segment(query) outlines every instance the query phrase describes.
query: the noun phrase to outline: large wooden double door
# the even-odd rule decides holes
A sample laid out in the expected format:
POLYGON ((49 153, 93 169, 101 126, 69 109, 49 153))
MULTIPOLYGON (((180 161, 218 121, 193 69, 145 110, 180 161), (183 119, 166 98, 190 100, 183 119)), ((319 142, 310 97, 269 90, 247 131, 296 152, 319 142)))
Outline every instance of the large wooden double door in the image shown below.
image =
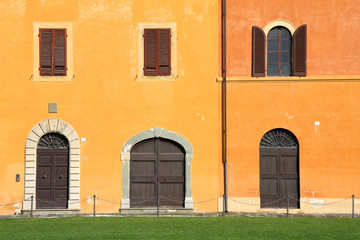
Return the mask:
POLYGON ((287 195, 292 196, 289 199, 289 207, 294 208, 299 208, 299 189, 298 152, 298 148, 260 148, 260 187, 261 207, 266 208, 287 208, 287 195), (283 200, 276 201, 281 198, 283 200))
POLYGON ((262 139, 260 145, 260 192, 261 208, 287 208, 287 196, 289 196, 289 208, 300 208, 299 199, 300 195, 299 186, 299 151, 298 142, 295 136, 290 132, 284 129, 274 129, 265 134, 262 139))
POLYGON ((173 141, 160 138, 154 138, 152 139, 145 140, 135 145, 131 151, 130 176, 130 205, 132 208, 145 207, 156 207, 158 200, 161 207, 168 207, 173 206, 182 208, 185 194, 185 151, 180 145, 173 141))
POLYGON ((61 139, 54 135, 45 135, 44 139, 40 140, 37 151, 36 195, 36 205, 37 209, 66 209, 68 206, 68 190, 69 160, 69 151, 66 145, 60 145, 48 144, 49 142, 61 139), (44 140, 46 143, 44 147, 44 140))

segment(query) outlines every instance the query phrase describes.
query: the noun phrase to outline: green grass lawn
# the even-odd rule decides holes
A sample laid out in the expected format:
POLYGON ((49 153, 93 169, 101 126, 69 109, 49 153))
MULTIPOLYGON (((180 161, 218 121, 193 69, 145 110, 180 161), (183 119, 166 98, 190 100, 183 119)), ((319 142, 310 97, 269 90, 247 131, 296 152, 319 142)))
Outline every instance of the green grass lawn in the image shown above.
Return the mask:
POLYGON ((360 239, 360 218, 276 218, 254 217, 140 217, 73 217, 71 218, 22 218, 0 219, 0 239, 44 239, 48 240, 61 239, 144 239, 148 240, 155 239, 164 239, 168 240, 177 239, 199 239, 203 240, 208 239, 360 239))

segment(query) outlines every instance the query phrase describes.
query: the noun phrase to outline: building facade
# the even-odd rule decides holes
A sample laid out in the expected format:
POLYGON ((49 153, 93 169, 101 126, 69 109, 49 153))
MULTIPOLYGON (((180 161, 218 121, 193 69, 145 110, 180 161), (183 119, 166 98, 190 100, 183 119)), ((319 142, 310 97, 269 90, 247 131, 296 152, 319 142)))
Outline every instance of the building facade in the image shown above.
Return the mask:
POLYGON ((37 212, 89 213, 93 208, 93 195, 97 195, 96 206, 98 212, 116 212, 142 208, 154 208, 158 198, 161 207, 199 211, 217 211, 217 200, 199 204, 195 203, 219 196, 219 141, 218 117, 219 87, 216 82, 218 61, 218 2, 213 0, 197 1, 152 1, 72 0, 50 1, 17 0, 0 2, 1 43, 4 47, 0 54, 2 87, 0 110, 1 114, 0 161, 3 166, 0 171, 0 204, 15 203, 0 207, 0 214, 11 214, 22 211, 26 213, 33 207, 37 212))
MULTIPOLYGON (((357 41, 359 29, 358 6, 357 1, 267 1, 263 0, 251 1, 227 0, 227 39, 226 43, 227 55, 227 91, 228 177, 229 211, 285 213, 288 195, 291 213, 351 213, 351 195, 360 196, 360 190, 356 183, 360 180, 358 155, 360 148, 358 142, 360 112, 358 108, 360 88, 360 66, 360 52, 357 41)), ((355 199, 355 208, 359 207, 359 202, 355 199)))
MULTIPOLYGON (((311 1, 259 0, 187 0, 179 1, 157 0, 150 1, 78 0, 7 0, 0 3, 1 61, 0 120, 0 214, 28 213, 32 209, 38 214, 75 214, 92 212, 95 200, 97 213, 136 213, 156 210, 157 205, 171 212, 210 212, 285 213, 288 206, 293 214, 330 213, 351 214, 351 195, 360 196, 358 183, 360 170, 358 160, 360 149, 357 138, 359 132, 360 50, 356 41, 360 31, 358 13, 360 8, 356 0, 311 1)), ((355 208, 359 208, 360 201, 355 197, 355 208)))

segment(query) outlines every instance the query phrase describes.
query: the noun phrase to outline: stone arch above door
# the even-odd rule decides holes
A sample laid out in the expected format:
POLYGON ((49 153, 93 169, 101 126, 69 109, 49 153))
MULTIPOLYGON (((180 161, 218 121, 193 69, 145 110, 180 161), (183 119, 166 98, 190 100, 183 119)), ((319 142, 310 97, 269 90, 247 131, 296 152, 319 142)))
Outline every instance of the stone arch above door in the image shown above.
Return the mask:
POLYGON ((188 209, 193 209, 193 203, 191 183, 191 170, 193 154, 193 150, 192 146, 188 140, 184 137, 177 133, 166 130, 162 128, 157 127, 152 129, 144 131, 135 135, 128 140, 124 145, 122 149, 121 155, 122 165, 122 195, 121 208, 126 209, 130 208, 130 153, 133 146, 137 143, 142 141, 146 139, 155 138, 162 138, 171 140, 181 145, 185 150, 185 202, 184 206, 188 209))
MULTIPOLYGON (((65 136, 69 142, 69 148, 70 152, 69 157, 69 194, 68 209, 80 209, 80 140, 75 130, 71 125, 60 119, 54 118, 49 118, 40 122, 33 127, 27 137, 25 145, 25 188, 23 210, 31 210, 31 203, 30 198, 32 194, 36 198, 36 169, 37 149, 38 143, 41 137, 48 133, 55 132, 59 133, 65 136)), ((36 209, 36 201, 34 201, 34 209, 36 209)))

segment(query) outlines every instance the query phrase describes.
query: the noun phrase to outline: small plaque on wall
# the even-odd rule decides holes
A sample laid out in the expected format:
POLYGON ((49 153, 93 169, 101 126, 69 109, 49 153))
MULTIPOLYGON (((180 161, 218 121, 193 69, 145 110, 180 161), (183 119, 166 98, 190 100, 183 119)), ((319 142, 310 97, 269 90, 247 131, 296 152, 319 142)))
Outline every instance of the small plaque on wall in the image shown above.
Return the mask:
POLYGON ((51 113, 57 113, 57 103, 49 103, 48 106, 48 112, 51 113))

